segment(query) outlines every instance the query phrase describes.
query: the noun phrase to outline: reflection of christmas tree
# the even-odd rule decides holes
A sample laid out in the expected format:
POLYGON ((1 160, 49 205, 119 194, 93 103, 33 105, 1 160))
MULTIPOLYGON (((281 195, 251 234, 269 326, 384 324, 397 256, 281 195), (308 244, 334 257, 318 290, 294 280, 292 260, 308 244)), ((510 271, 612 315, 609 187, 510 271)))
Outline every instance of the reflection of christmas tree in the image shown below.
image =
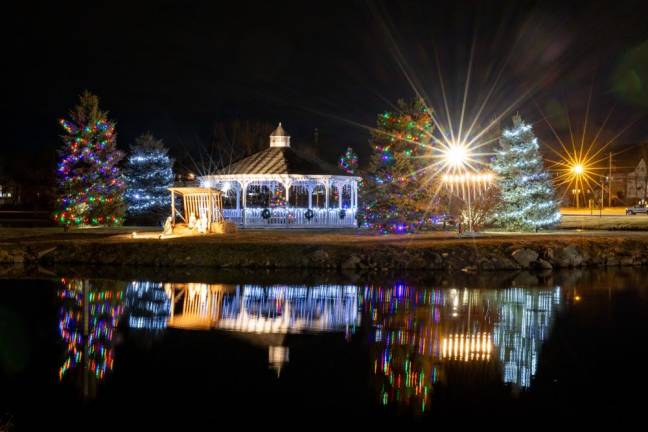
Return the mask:
POLYGON ((61 280, 65 286, 59 293, 62 303, 60 314, 59 329, 63 340, 67 345, 66 359, 59 370, 59 377, 62 381, 69 371, 82 365, 84 394, 87 395, 89 376, 94 376, 97 381, 102 380, 107 372, 113 368, 113 351, 112 344, 113 334, 122 313, 122 289, 116 289, 114 282, 93 283, 93 287, 88 280, 66 280, 61 280))
POLYGON ((425 411, 429 404, 433 386, 439 378, 440 370, 439 363, 433 359, 441 354, 440 329, 437 325, 440 318, 440 305, 444 304, 440 290, 419 290, 399 285, 393 288, 366 288, 364 300, 372 320, 373 332, 372 336, 373 368, 378 389, 380 402, 384 405, 393 404, 412 407, 418 411, 425 411), (429 312, 419 317, 417 311, 419 306, 426 307, 429 312))
POLYGON ((504 382, 511 383, 523 388, 529 387, 536 370, 540 349, 549 332, 557 307, 560 303, 560 289, 550 290, 534 290, 515 288, 498 292, 498 302, 500 310, 500 317, 495 326, 494 339, 499 351, 499 357, 504 366, 504 382))
POLYGON ((455 369, 475 368, 494 363, 492 328, 497 315, 490 305, 494 292, 483 292, 478 290, 434 289, 419 289, 402 285, 391 288, 370 287, 365 290, 364 303, 372 319, 372 345, 373 369, 381 403, 422 412, 428 410, 435 387, 444 382, 453 364, 455 369))
POLYGON ((158 330, 166 328, 168 322, 171 304, 170 299, 164 288, 164 283, 143 281, 145 282, 134 281, 129 284, 126 290, 125 307, 125 314, 128 318, 128 328, 134 328, 152 330, 158 330))
POLYGON ((529 387, 536 368, 542 344, 549 334, 555 311, 560 302, 560 290, 518 288, 501 290, 455 289, 419 289, 402 285, 391 287, 368 287, 364 290, 363 305, 371 321, 371 345, 372 367, 380 403, 421 412, 429 408, 432 393, 442 388, 451 380, 456 384, 463 379, 495 379, 524 388, 529 387))

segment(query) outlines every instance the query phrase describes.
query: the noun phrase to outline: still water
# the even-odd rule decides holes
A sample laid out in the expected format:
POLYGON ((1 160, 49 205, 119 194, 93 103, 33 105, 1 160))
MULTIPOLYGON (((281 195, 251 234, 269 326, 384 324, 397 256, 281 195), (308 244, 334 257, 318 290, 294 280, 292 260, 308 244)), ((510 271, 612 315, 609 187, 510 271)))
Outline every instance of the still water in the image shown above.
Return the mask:
POLYGON ((69 277, 0 280, 0 418, 14 430, 112 430, 136 426, 186 429, 207 422, 212 430, 232 421, 245 425, 253 423, 287 427, 305 419, 312 424, 347 421, 417 423, 510 421, 517 416, 526 420, 562 414, 573 417, 639 417, 646 404, 642 393, 647 380, 648 283, 642 270, 621 270, 573 271, 545 276, 496 274, 478 277, 390 278, 302 284, 281 282, 282 275, 274 275, 271 281, 242 283, 218 282, 218 274, 205 281, 144 280, 69 277))

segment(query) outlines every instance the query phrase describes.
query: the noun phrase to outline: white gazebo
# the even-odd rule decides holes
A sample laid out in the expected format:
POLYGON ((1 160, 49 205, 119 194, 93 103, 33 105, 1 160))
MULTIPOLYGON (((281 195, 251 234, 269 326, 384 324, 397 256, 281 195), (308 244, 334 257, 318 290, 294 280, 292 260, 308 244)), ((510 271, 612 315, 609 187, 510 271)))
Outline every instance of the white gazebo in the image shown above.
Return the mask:
POLYGON ((233 163, 211 175, 206 175, 198 178, 202 187, 215 188, 222 192, 224 218, 244 227, 284 227, 289 228, 318 227, 322 228, 335 227, 356 227, 356 215, 358 204, 358 184, 360 177, 350 175, 334 167, 327 168, 298 155, 290 146, 290 138, 280 124, 270 136, 270 144, 269 148, 233 163))

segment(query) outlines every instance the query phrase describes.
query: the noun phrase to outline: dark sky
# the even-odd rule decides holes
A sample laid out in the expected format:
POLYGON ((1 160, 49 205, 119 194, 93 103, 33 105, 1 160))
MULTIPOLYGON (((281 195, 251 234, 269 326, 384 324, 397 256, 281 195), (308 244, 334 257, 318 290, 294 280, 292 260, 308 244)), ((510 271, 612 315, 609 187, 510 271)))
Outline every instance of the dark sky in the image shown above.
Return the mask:
POLYGON ((24 2, 3 6, 4 93, 2 100, 4 137, 1 145, 15 151, 45 152, 60 146, 57 119, 66 114, 84 88, 95 92, 118 125, 119 145, 126 148, 139 133, 150 130, 180 154, 210 140, 214 122, 241 119, 283 122, 296 144, 310 141, 316 127, 326 145, 320 152, 330 160, 350 144, 364 155, 368 154, 366 126, 374 126, 376 114, 385 110, 398 98, 410 98, 420 91, 436 111, 444 112, 437 64, 444 79, 451 117, 458 119, 471 47, 474 48, 471 85, 465 110, 470 121, 502 72, 478 123, 483 125, 507 108, 523 113, 546 144, 556 144, 540 114, 545 113, 566 139, 567 112, 575 130, 585 118, 586 103, 591 93, 590 124, 600 124, 614 107, 603 136, 610 136, 630 125, 614 149, 629 148, 648 137, 648 125, 644 114, 648 111, 648 30, 645 1, 560 1, 446 1, 396 1, 380 3, 357 1, 245 2, 115 2, 24 2))

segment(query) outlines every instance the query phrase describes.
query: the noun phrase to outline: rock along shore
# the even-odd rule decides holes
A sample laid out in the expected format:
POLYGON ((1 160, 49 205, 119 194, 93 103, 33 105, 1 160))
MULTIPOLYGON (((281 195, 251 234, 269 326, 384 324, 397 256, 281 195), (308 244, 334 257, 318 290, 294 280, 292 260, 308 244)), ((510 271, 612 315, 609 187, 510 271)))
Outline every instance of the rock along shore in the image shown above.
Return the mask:
POLYGON ((472 239, 429 239, 425 241, 339 241, 243 241, 198 239, 156 240, 101 240, 0 243, 0 263, 64 264, 176 267, 205 266, 219 268, 281 268, 379 270, 422 270, 477 271, 536 269, 541 270, 595 266, 639 266, 648 264, 648 236, 620 236, 579 237, 571 236, 525 236, 501 238, 496 237, 472 239))

